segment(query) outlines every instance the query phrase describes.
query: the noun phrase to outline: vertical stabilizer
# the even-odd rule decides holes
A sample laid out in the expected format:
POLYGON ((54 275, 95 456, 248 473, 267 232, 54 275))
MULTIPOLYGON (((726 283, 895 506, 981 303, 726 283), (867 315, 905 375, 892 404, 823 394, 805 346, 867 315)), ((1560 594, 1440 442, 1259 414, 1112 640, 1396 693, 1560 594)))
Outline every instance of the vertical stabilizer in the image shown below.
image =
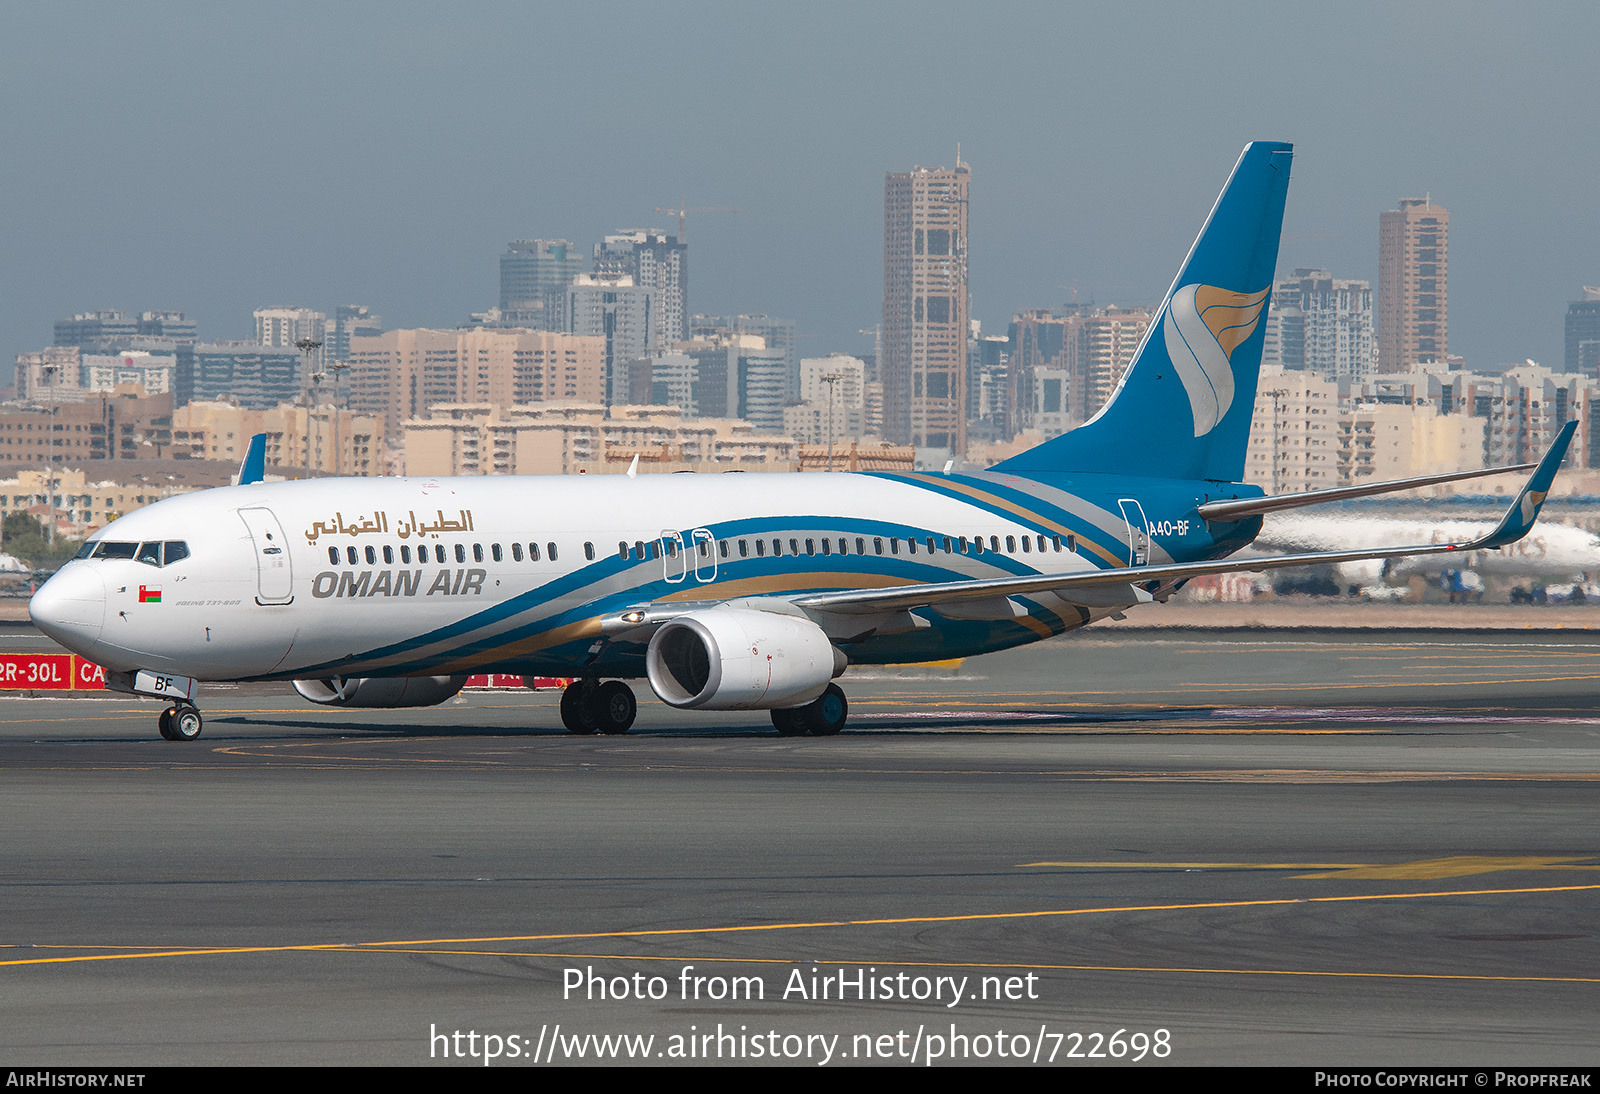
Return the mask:
POLYGON ((1282 142, 1252 142, 1244 150, 1119 385, 1103 409, 1084 425, 997 465, 995 470, 1014 472, 1072 471, 1236 481, 1242 476, 1265 334, 1266 314, 1276 264, 1293 147, 1282 142))
POLYGON ((245 455, 241 463, 237 479, 237 485, 261 483, 265 478, 265 456, 266 434, 262 433, 251 436, 245 455))

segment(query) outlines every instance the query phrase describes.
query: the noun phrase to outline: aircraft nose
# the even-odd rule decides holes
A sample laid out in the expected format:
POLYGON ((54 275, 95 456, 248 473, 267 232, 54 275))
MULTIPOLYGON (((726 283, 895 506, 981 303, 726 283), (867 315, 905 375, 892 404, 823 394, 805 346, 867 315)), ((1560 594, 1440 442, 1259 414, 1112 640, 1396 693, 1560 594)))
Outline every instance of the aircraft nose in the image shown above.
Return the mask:
POLYGON ((69 564, 45 583, 33 596, 29 605, 30 616, 39 630, 74 652, 85 653, 99 641, 104 623, 107 596, 104 582, 96 569, 90 566, 69 564))

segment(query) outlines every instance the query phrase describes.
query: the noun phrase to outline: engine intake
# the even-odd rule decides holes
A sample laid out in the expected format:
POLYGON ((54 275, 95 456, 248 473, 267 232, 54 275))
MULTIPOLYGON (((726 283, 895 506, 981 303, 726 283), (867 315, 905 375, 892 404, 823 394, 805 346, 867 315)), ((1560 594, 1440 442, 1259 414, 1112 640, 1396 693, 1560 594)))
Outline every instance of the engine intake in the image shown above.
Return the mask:
POLYGON ((802 705, 822 695, 830 680, 844 671, 848 661, 820 628, 806 618, 758 610, 722 607, 691 613, 663 624, 651 638, 646 659, 648 679, 656 695, 671 706, 690 709, 731 710, 788 708, 802 705))

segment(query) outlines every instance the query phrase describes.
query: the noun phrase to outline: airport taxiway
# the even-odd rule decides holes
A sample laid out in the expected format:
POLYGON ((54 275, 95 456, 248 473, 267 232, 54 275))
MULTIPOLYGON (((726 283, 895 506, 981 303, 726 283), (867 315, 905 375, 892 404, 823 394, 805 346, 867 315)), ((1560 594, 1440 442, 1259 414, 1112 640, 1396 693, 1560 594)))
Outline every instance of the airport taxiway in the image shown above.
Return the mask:
MULTIPOLYGON (((833 1063, 857 1062, 875 1036, 928 1047, 934 1034, 1049 1038, 1167 1030, 1173 1063, 1594 1064, 1600 972, 1600 837, 1592 814, 1600 782, 1600 635, 1331 631, 1300 638, 1233 631, 1088 633, 943 669, 868 669, 847 676, 852 726, 837 739, 777 738, 761 714, 685 714, 643 699, 638 727, 625 738, 576 738, 560 730, 555 693, 477 693, 422 711, 335 711, 306 705, 281 685, 206 689, 206 735, 189 745, 155 735, 156 705, 112 696, 0 700, 0 819, 3 823, 0 1036, 9 1060, 32 1064, 441 1063, 435 1031, 526 1037, 519 1067, 537 1040, 625 1032, 667 1037, 725 1033, 841 1036, 833 1063), (1034 978, 1034 998, 939 1000, 781 998, 792 977, 875 975, 1034 978), (563 998, 570 968, 608 977, 658 976, 672 988, 662 1000, 563 998), (684 967, 694 976, 759 979, 762 1000, 680 997, 684 967)), ((0 648, 43 653, 43 639, 23 630, 0 634, 0 648)))

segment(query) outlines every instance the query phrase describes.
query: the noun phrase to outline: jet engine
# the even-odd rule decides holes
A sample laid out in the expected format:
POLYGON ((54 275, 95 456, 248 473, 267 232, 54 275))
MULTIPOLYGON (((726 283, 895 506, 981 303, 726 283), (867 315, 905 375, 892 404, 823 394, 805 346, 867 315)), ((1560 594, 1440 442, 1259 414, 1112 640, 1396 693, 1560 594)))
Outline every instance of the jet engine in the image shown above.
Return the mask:
POLYGON ((848 662, 820 628, 807 618, 753 609, 720 607, 687 614, 662 624, 651 638, 646 657, 648 679, 657 696, 674 707, 713 710, 773 709, 801 706, 820 696, 833 678, 843 672, 848 662))
POLYGON ((371 678, 354 678, 336 677, 293 680, 293 686, 300 695, 313 703, 349 707, 382 708, 416 707, 437 705, 456 695, 466 683, 467 675, 447 676, 371 678))

